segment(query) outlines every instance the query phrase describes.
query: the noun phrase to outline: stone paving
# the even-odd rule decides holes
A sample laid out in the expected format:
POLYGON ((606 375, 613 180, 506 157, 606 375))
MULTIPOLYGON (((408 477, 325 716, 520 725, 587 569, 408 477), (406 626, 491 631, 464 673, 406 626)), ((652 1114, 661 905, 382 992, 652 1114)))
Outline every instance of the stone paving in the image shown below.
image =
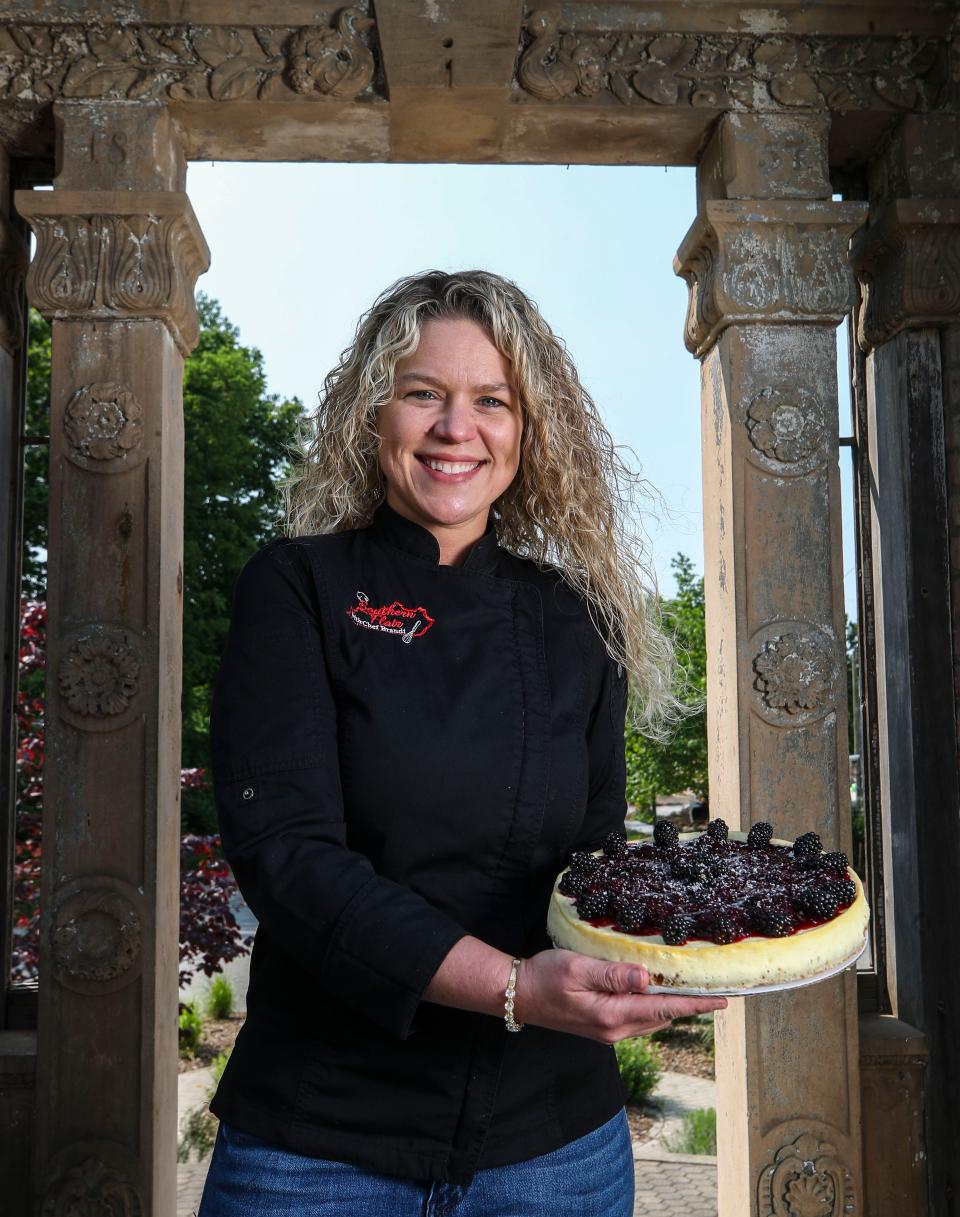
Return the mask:
MULTIPOLYGON (((636 1181, 634 1217, 717 1217, 716 1158, 671 1154, 660 1144, 661 1138, 674 1136, 686 1111, 715 1105, 715 1085, 712 1081, 675 1073, 664 1073, 655 1096, 663 1118, 652 1130, 652 1141, 634 1146, 636 1181)), ((193 1217, 198 1206, 208 1163, 192 1161, 178 1166, 178 1217, 193 1217)), ((204 1101, 211 1084, 210 1069, 201 1069, 181 1074, 179 1080, 178 1119, 182 1120, 186 1111, 204 1101)))

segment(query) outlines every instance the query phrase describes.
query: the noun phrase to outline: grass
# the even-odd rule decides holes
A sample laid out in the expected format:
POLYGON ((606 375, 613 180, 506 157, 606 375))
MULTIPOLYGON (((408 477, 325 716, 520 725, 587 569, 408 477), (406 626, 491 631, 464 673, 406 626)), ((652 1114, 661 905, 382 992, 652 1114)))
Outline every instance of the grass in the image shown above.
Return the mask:
POLYGON ((664 1140, 665 1148, 674 1153, 701 1155, 715 1155, 717 1147, 716 1128, 716 1112, 714 1108, 696 1109, 684 1115, 682 1128, 673 1136, 664 1140))
POLYGON ((195 1154, 198 1162, 212 1152, 216 1139, 219 1120, 208 1109, 208 1101, 212 1098, 229 1058, 230 1049, 214 1057, 211 1065, 212 1073, 212 1083, 207 1093, 205 1102, 189 1110, 183 1118, 181 1135, 177 1148, 177 1161, 181 1163, 189 1162, 191 1154, 195 1154))

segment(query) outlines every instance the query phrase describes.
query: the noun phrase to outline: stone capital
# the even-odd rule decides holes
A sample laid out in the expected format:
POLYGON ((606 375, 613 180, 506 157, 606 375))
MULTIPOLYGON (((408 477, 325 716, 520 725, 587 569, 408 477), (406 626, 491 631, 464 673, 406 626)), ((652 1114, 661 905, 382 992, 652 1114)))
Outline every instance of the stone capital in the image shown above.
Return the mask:
POLYGON ((749 323, 839 323, 855 302, 855 284, 848 257, 849 238, 866 219, 866 203, 788 200, 767 201, 707 200, 681 245, 674 261, 674 271, 686 281, 690 289, 684 341, 694 356, 704 356, 727 325, 749 323))
POLYGON ((863 301, 857 337, 864 350, 884 343, 902 329, 955 323, 960 312, 960 199, 925 199, 896 199, 882 208, 875 221, 859 235, 853 245, 853 262, 862 287, 863 301))
POLYGON ((179 350, 186 357, 198 341, 199 329, 194 298, 195 279, 209 267, 210 254, 187 195, 173 190, 156 192, 58 190, 15 192, 15 207, 31 226, 38 245, 26 278, 29 301, 48 319, 101 320, 159 319, 166 324, 179 350))

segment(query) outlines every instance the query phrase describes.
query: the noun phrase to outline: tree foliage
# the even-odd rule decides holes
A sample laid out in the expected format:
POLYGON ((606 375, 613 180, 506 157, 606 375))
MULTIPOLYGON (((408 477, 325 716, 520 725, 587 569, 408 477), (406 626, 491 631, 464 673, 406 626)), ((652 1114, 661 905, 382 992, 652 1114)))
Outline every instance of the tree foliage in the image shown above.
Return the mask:
MULTIPOLYGON (((199 344, 185 362, 183 389, 185 462, 184 495, 182 762, 185 768, 209 768, 208 730, 210 693, 228 629, 233 583, 246 558, 278 531, 277 478, 285 471, 303 408, 300 401, 268 393, 261 351, 240 344, 238 328, 229 322, 216 301, 200 293, 197 303, 200 326, 199 344)), ((48 490, 48 447, 43 443, 27 447, 25 475, 23 591, 31 600, 44 601, 48 490)), ((36 310, 31 310, 26 434, 43 438, 48 434, 50 414, 50 328, 36 310)), ((186 792, 183 802, 186 827, 210 832, 215 820, 209 791, 204 784, 186 792)))
POLYGON ((671 562, 677 585, 676 596, 661 600, 662 626, 673 636, 677 653, 680 689, 677 694, 686 705, 697 708, 679 724, 670 739, 659 743, 628 729, 625 739, 627 767, 627 799, 647 818, 652 818, 656 795, 675 793, 689 789, 705 797, 708 793, 706 712, 706 652, 703 578, 695 575, 692 561, 679 553, 671 562))

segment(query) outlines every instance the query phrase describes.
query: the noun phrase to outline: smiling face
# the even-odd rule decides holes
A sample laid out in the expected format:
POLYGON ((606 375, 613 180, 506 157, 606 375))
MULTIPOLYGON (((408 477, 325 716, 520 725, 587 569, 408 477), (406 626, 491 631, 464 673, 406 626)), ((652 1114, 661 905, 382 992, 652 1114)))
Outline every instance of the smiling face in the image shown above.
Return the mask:
POLYGON ((387 484, 386 501, 394 510, 428 529, 439 540, 441 564, 457 564, 486 529, 489 507, 511 484, 519 468, 522 422, 519 396, 510 365, 478 324, 467 319, 429 320, 422 323, 417 351, 396 363, 394 397, 379 410, 376 427, 381 440, 379 462, 387 484))

